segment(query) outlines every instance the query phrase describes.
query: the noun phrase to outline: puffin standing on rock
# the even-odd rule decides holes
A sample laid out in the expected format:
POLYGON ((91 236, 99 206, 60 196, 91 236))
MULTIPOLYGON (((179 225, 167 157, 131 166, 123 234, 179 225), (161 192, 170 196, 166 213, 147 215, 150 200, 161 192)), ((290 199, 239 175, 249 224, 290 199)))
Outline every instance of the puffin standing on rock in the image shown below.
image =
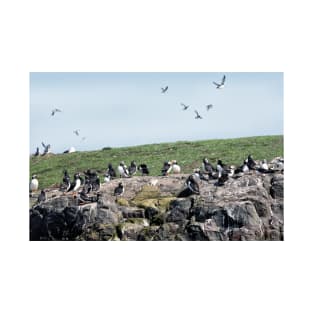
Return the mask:
POLYGON ((193 175, 190 175, 187 179, 185 183, 188 189, 194 194, 200 194, 200 189, 199 184, 198 184, 196 175, 192 174, 193 175))
POLYGON ((77 172, 74 176, 74 180, 71 184, 69 190, 68 188, 67 192, 73 191, 74 193, 79 189, 81 185, 81 180, 79 172, 78 174, 77 172))
POLYGON ((109 178, 114 178, 116 177, 116 173, 111 163, 109 163, 108 165, 107 174, 111 177, 109 178))
POLYGON ((172 169, 174 174, 179 174, 181 171, 181 167, 178 165, 176 160, 174 160, 170 163, 172 164, 172 169))
POLYGON ((147 175, 149 175, 149 170, 147 165, 145 164, 140 164, 140 166, 138 168, 139 172, 140 170, 142 174, 142 176, 147 175))
POLYGON ((130 176, 135 175, 137 170, 137 166, 135 162, 136 161, 132 161, 128 169, 129 173, 130 176))
POLYGON ((121 177, 126 178, 130 177, 129 174, 127 166, 125 164, 123 160, 118 167, 118 169, 117 167, 120 177, 121 179, 121 177))
POLYGON ((162 169, 162 176, 167 176, 170 172, 172 169, 172 163, 170 161, 166 161, 166 163, 165 161, 162 169))
POLYGON ((124 187, 122 183, 120 182, 118 186, 114 189, 114 196, 121 196, 124 192, 124 187))

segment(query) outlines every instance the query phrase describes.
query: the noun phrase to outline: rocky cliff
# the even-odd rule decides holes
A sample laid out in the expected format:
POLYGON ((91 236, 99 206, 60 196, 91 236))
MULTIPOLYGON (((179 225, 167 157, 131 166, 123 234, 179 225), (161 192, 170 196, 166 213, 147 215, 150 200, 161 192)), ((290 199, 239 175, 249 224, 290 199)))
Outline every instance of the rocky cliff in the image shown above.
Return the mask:
POLYGON ((187 175, 173 175, 165 177, 136 176, 131 178, 117 179, 102 185, 97 194, 91 194, 88 201, 81 201, 77 195, 62 193, 56 189, 50 189, 47 193, 47 200, 39 205, 34 204, 30 210, 30 240, 237 240, 283 240, 284 236, 283 223, 283 188, 284 177, 282 173, 264 174, 257 172, 251 172, 236 179, 231 178, 222 186, 215 186, 213 181, 200 181, 200 195, 192 195, 185 197, 177 197, 183 189, 187 175), (114 188, 122 181, 126 192, 121 196, 113 196, 114 188))

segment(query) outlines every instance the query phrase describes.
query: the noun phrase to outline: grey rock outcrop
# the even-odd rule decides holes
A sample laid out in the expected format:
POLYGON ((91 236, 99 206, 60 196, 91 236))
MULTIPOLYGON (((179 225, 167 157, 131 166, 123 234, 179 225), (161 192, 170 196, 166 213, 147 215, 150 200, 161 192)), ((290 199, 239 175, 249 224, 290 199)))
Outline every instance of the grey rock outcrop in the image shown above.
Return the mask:
POLYGON ((30 211, 30 240, 140 240, 144 241, 167 240, 195 240, 199 241, 234 240, 283 240, 284 236, 283 224, 284 210, 284 176, 282 172, 263 174, 256 172, 250 172, 236 179, 231 178, 222 186, 217 187, 214 180, 200 182, 200 194, 181 198, 176 196, 185 188, 184 183, 188 175, 179 174, 162 177, 137 176, 130 178, 117 179, 103 185, 94 197, 95 201, 87 204, 80 203, 77 198, 72 195, 64 195, 57 190, 51 189, 47 194, 47 200, 39 205, 33 205, 30 211), (117 197, 113 196, 114 188, 122 181, 125 188, 124 194, 117 197))

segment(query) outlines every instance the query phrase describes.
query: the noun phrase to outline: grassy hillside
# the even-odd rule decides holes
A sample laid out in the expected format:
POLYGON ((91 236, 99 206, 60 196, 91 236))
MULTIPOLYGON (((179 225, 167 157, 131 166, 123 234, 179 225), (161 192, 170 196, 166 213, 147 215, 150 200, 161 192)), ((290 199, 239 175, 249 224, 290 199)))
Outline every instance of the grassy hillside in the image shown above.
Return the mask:
POLYGON ((137 146, 133 147, 117 148, 85 152, 78 152, 70 154, 65 154, 49 155, 30 158, 30 175, 37 173, 40 184, 40 188, 45 188, 61 182, 63 175, 63 170, 67 169, 72 178, 75 172, 81 172, 89 168, 101 171, 106 170, 108 163, 112 163, 115 169, 121 160, 129 165, 132 160, 136 161, 138 166, 141 163, 146 163, 150 170, 151 175, 160 175, 164 161, 176 159, 181 166, 183 173, 189 173, 195 168, 200 166, 204 157, 206 157, 215 164, 218 159, 221 159, 224 163, 238 165, 242 164, 243 159, 249 154, 253 155, 254 159, 266 159, 269 161, 274 157, 279 156, 283 156, 283 136, 264 136, 260 137, 253 137, 232 139, 197 141, 193 142, 183 141, 172 143, 167 143, 137 146))

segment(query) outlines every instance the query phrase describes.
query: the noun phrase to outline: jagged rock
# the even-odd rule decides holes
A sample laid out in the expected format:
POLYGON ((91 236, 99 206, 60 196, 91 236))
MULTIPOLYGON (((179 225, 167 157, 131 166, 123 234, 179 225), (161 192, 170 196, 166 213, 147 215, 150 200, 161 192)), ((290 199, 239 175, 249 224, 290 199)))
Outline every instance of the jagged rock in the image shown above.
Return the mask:
POLYGON ((216 186, 214 180, 200 182, 200 195, 177 196, 183 188, 188 174, 171 175, 167 177, 160 177, 136 176, 129 178, 112 180, 99 188, 96 202, 80 205, 77 198, 72 195, 63 193, 52 187, 47 192, 47 200, 37 205, 33 205, 34 201, 30 201, 32 207, 30 211, 30 240, 233 240, 284 240, 284 209, 283 188, 284 178, 283 171, 263 174, 256 171, 252 171, 235 179, 231 178, 222 186, 216 186), (125 191, 122 197, 114 197, 113 192, 119 182, 123 182, 125 191), (154 179, 159 180, 155 186, 149 182, 154 179))
POLYGON ((271 181, 271 186, 270 193, 273 198, 281 198, 281 200, 284 196, 284 176, 281 174, 277 174, 275 175, 274 175, 271 181))

